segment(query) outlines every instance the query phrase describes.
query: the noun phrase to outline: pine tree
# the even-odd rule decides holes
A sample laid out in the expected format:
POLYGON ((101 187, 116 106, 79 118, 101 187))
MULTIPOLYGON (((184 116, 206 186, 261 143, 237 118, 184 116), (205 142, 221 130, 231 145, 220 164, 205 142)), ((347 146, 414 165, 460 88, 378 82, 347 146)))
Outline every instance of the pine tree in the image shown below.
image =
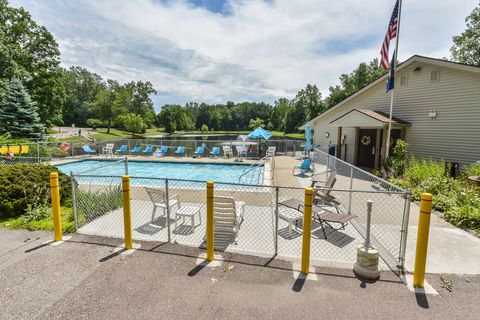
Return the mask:
POLYGON ((0 98, 0 134, 8 132, 11 134, 12 138, 36 138, 38 139, 42 137, 43 126, 40 121, 34 102, 31 100, 30 96, 20 81, 15 79, 9 82, 6 89, 0 98))

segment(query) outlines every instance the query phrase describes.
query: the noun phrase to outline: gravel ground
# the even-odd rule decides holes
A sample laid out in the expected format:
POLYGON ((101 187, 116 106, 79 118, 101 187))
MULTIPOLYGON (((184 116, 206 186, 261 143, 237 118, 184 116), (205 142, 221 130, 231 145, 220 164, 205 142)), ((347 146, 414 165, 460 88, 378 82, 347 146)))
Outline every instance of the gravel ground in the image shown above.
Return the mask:
POLYGON ((237 255, 225 255, 223 266, 215 268, 196 266, 197 256, 201 253, 199 249, 167 244, 149 242, 142 243, 142 248, 129 256, 116 255, 113 250, 122 241, 114 239, 76 235, 70 240, 58 246, 46 246, 41 243, 51 238, 51 234, 42 232, 0 230, 0 319, 226 319, 405 319, 478 319, 480 310, 477 302, 480 290, 480 275, 427 275, 427 280, 439 292, 438 296, 416 296, 408 291, 404 284, 391 272, 383 272, 380 280, 374 283, 362 281, 354 276, 351 270, 316 268, 317 281, 303 281, 294 278, 289 262, 237 255), (452 292, 445 288, 450 281, 452 292))

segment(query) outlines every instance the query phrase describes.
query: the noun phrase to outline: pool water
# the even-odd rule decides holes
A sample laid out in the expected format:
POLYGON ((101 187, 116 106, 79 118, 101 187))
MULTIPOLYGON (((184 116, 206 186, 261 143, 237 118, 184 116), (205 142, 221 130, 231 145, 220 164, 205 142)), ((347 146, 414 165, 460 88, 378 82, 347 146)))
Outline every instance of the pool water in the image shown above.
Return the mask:
MULTIPOLYGON (((252 167, 248 165, 242 164, 214 164, 202 163, 180 162, 139 161, 138 161, 128 160, 128 174, 133 177, 161 178, 204 181, 211 180, 215 182, 236 183, 244 183, 257 185, 263 183, 263 166, 252 167)), ((75 173, 82 173, 86 175, 115 176, 119 176, 124 175, 124 162, 114 162, 106 160, 83 160, 81 161, 56 165, 59 170, 66 174, 75 173), (111 165, 104 166, 110 162, 111 165)))

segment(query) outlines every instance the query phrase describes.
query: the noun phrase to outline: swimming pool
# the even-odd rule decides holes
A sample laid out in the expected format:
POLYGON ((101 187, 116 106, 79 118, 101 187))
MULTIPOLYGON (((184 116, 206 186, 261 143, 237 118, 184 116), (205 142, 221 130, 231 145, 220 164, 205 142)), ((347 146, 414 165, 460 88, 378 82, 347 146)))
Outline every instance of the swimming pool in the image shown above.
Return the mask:
MULTIPOLYGON (((177 162, 143 161, 128 160, 128 174, 133 177, 161 178, 204 181, 211 180, 215 182, 236 183, 244 183, 257 185, 263 183, 263 166, 250 167, 248 164, 213 164, 209 163, 177 162)), ((64 164, 55 165, 59 170, 67 174, 74 173, 81 173, 87 171, 84 175, 119 176, 124 174, 124 162, 117 162, 106 160, 83 160, 64 164), (108 167, 104 165, 111 163, 108 167)))

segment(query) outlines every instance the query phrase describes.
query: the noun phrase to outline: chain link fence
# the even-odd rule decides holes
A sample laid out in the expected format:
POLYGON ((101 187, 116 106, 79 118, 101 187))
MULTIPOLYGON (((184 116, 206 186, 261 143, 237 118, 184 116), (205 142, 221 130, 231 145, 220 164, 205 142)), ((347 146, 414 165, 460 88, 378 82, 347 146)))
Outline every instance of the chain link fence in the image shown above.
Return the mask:
MULTIPOLYGON (((275 257, 298 261, 301 257, 303 208, 284 204, 294 201, 302 204, 304 199, 304 188, 226 183, 215 183, 214 191, 215 201, 219 202, 219 209, 214 209, 214 221, 224 221, 223 209, 229 207, 228 227, 215 225, 215 250, 267 257, 275 257)), ((378 248, 385 263, 393 268, 402 263, 401 243, 402 239, 402 222, 406 208, 406 192, 387 190, 359 190, 334 188, 317 188, 317 199, 327 192, 332 196, 329 201, 317 202, 313 213, 311 261, 317 264, 341 264, 350 265, 356 260, 356 247, 364 242, 366 226, 366 200, 373 200, 371 237, 373 245, 378 248), (322 217, 322 212, 327 212, 335 217, 352 217, 347 223, 339 223, 322 217), (351 198, 350 213, 347 207, 351 198)), ((131 202, 133 239, 151 241, 171 242, 201 248, 206 248, 206 181, 134 177, 130 177, 131 202)), ((121 177, 90 174, 98 169, 108 173, 107 166, 87 172, 74 175, 75 213, 79 233, 123 238, 123 213, 121 201, 121 177)))

